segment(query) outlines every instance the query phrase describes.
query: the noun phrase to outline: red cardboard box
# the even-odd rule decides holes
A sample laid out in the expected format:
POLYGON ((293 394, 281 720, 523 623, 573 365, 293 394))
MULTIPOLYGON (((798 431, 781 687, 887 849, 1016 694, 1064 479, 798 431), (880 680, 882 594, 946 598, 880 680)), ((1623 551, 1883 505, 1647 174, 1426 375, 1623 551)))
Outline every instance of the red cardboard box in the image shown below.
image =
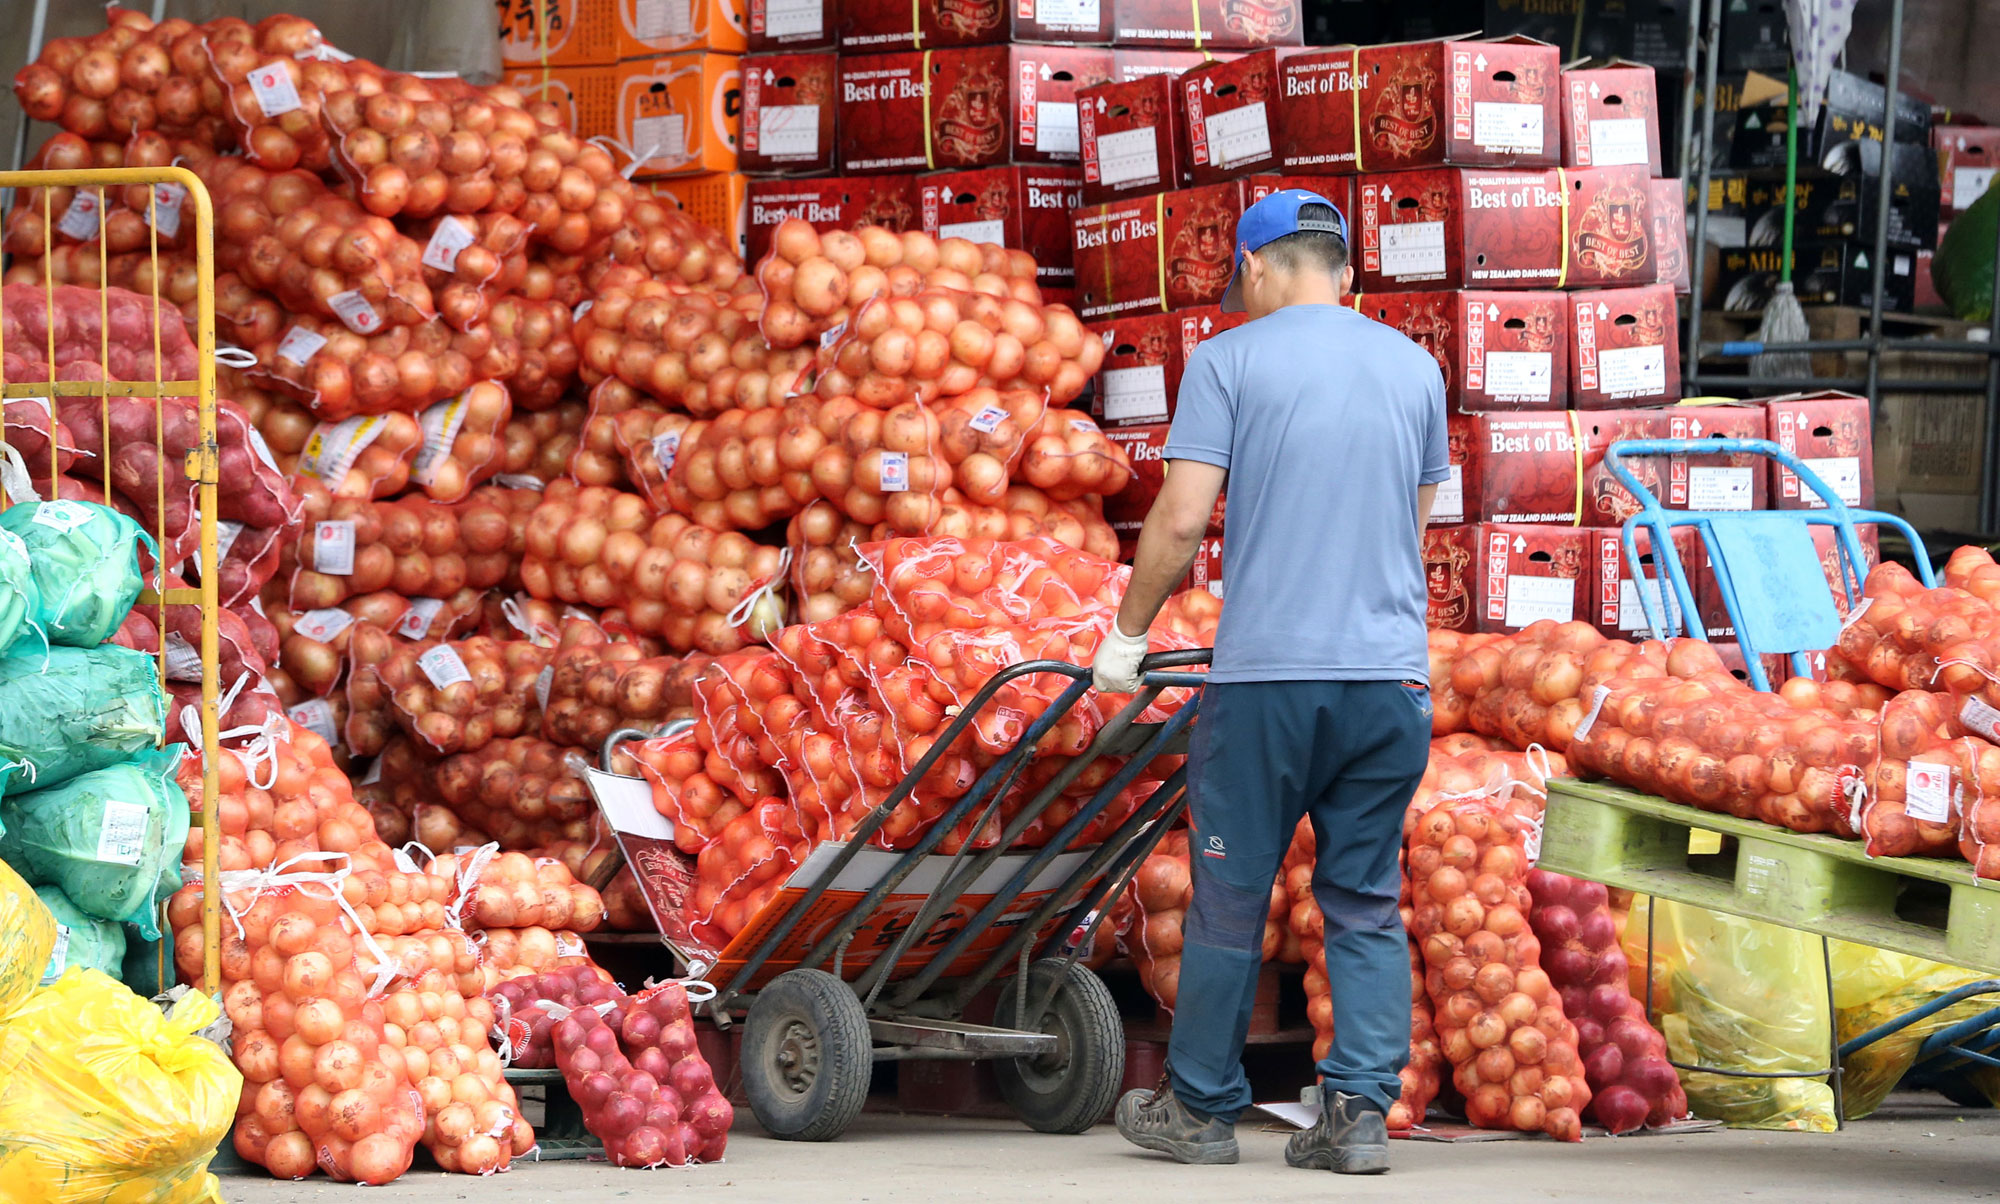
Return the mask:
POLYGON ((816 230, 849 229, 859 225, 876 225, 899 232, 918 228, 919 216, 914 176, 903 175, 828 177, 798 180, 754 180, 748 187, 748 263, 754 265, 768 252, 773 231, 782 222, 794 217, 809 221, 816 230))
POLYGON ((1569 353, 1565 346, 1565 295, 1554 292, 1457 291, 1365 294, 1360 307, 1362 313, 1394 327, 1430 351, 1443 373, 1450 408, 1465 412, 1508 410, 1558 410, 1566 407, 1569 399, 1569 353))
MULTIPOLYGON (((1691 438, 1714 434, 1759 438, 1751 407, 1680 407, 1665 409, 1474 414, 1470 415, 1464 478, 1465 514, 1468 521, 1579 523, 1584 526, 1617 526, 1638 509, 1637 501, 1604 465, 1605 449, 1617 440, 1691 438)), ((1690 506, 1692 497, 1708 500, 1725 497, 1741 478, 1707 474, 1710 469, 1744 467, 1747 458, 1696 455, 1676 458, 1640 457, 1626 460, 1635 478, 1667 506, 1690 506)), ((1754 481, 1744 488, 1754 508, 1761 496, 1754 481)))
MULTIPOLYGON (((1754 455, 1697 454, 1667 458, 1663 491, 1656 488, 1656 495, 1668 508, 1716 511, 1747 511, 1764 509, 1769 496, 1764 468, 1770 461, 1754 455)), ((1766 437, 1765 415, 1755 405, 1678 405, 1662 411, 1666 424, 1663 437, 1674 439, 1761 439, 1766 437)))
POLYGON ((1188 181, 1187 153, 1177 83, 1170 75, 1156 74, 1122 82, 1116 80, 1079 90, 1077 99, 1084 200, 1090 204, 1184 187, 1188 181))
POLYGON ((834 0, 747 0, 747 48, 753 52, 831 48, 837 45, 839 16, 834 0))
POLYGON ((1562 72, 1562 165, 1577 168, 1635 165, 1647 167, 1649 175, 1657 177, 1661 171, 1659 112, 1654 70, 1651 66, 1615 59, 1601 65, 1567 69, 1562 72))
POLYGON ((1169 310, 1219 303, 1234 268, 1231 238, 1244 206, 1245 187, 1240 181, 1079 208, 1071 215, 1079 315, 1089 322, 1143 310, 1169 310))
POLYGON ((1943 125, 1932 128, 1932 142, 1936 151, 1941 184, 1940 213, 1947 217, 1964 211, 1986 191, 2000 165, 2000 127, 1943 125))
POLYGON ((1336 127, 1345 122, 1347 145, 1352 150, 1354 129, 1362 132, 1356 170, 1373 172, 1441 165, 1493 167, 1553 167, 1559 162, 1561 119, 1558 103, 1559 54, 1555 47, 1523 36, 1490 39, 1454 39, 1363 47, 1353 53, 1360 85, 1349 106, 1325 105, 1320 126, 1293 130, 1325 152, 1337 152, 1343 136, 1336 127))
MULTIPOLYGON (((1354 176, 1266 174, 1247 178, 1244 182, 1246 190, 1246 205, 1253 204, 1274 192, 1289 189, 1300 189, 1318 194, 1337 207, 1351 224, 1354 212, 1354 176)), ((1359 309, 1359 292, 1348 294, 1347 305, 1359 309)))
MULTIPOLYGON (((1597 528, 1590 531, 1593 547, 1592 613, 1590 619, 1606 637, 1639 640, 1652 638, 1640 592, 1659 605, 1672 631, 1677 611, 1676 597, 1664 566, 1658 565, 1653 552, 1650 529, 1641 526, 1634 531, 1635 545, 1640 557, 1643 576, 1635 579, 1622 547, 1622 528, 1597 528)), ((1675 528, 1672 540, 1692 592, 1697 588, 1699 577, 1695 558, 1699 537, 1692 528, 1675 528)))
POLYGON ((1655 281, 1672 286, 1676 294, 1687 294, 1690 290, 1689 246, 1686 207, 1686 187, 1680 178, 1652 179, 1648 187, 1656 267, 1655 281))
POLYGON ((830 52, 750 56, 742 59, 743 101, 740 165, 746 172, 782 171, 788 174, 807 174, 834 170, 838 56, 830 52))
POLYGON ((1303 24, 1300 0, 1100 0, 1111 7, 1114 15, 1112 41, 1119 46, 1146 46, 1187 49, 1244 49, 1262 46, 1297 46, 1303 43, 1303 24))
POLYGON ((1360 178, 1351 228, 1358 232, 1357 289, 1364 293, 1475 287, 1521 289, 1561 287, 1565 283, 1562 247, 1564 232, 1562 180, 1558 171, 1491 171, 1446 167, 1360 178))
POLYGON ((1466 522, 1464 481, 1469 446, 1473 436, 1471 416, 1457 413, 1447 413, 1447 427, 1449 475, 1445 481, 1439 483, 1427 524, 1432 527, 1456 525, 1466 522))
POLYGON ((1221 535, 1214 535, 1203 539, 1198 546, 1196 554, 1184 583, 1184 588, 1205 590, 1217 598, 1222 598, 1224 594, 1223 575, 1223 541, 1221 535))
POLYGON ((848 54, 1015 43, 1109 44, 1112 32, 1112 5, 1105 0, 922 0, 917 4, 889 0, 843 0, 838 45, 848 54))
MULTIPOLYGON (((1768 437, 1801 459, 1849 506, 1874 506, 1872 431, 1867 399, 1853 395, 1829 391, 1769 399, 1765 403, 1768 437)), ((1819 509, 1825 506, 1815 491, 1774 461, 1767 461, 1771 478, 1770 491, 1775 509, 1819 509)))
POLYGON ((1513 632, 1544 618, 1563 623, 1592 615, 1592 575, 1585 573, 1593 533, 1577 527, 1492 523, 1481 523, 1478 529, 1478 549, 1473 566, 1474 630, 1486 632, 1513 632))
POLYGON ((1243 314, 1224 314, 1213 306, 1175 312, 1135 314, 1090 327, 1104 340, 1106 354, 1096 380, 1095 412, 1106 427, 1143 425, 1171 421, 1187 360, 1200 343, 1220 332, 1243 324, 1243 314))
MULTIPOLYGON (((1105 429, 1106 437, 1125 451, 1133 466, 1133 477, 1124 490, 1104 500, 1104 515, 1123 545, 1135 540, 1164 480, 1166 466, 1163 454, 1171 424, 1163 423, 1105 429)), ((1219 498, 1212 510, 1206 535, 1218 538, 1223 532, 1227 495, 1219 498)))
POLYGON ((1230 61, 1240 56, 1242 52, 1156 49, 1120 46, 1113 49, 1113 79, 1119 83, 1158 74, 1177 76, 1185 71, 1211 62, 1230 61))
POLYGON ((1680 399, 1677 310, 1672 285, 1653 284, 1630 288, 1589 290, 1568 294, 1568 341, 1571 359, 1570 398, 1574 409, 1594 410, 1676 404, 1680 399))
POLYGON ((1215 183, 1279 167, 1277 130, 1280 99, 1277 91, 1279 50, 1265 48, 1232 61, 1212 63, 1185 72, 1178 78, 1189 166, 1195 184, 1215 183))
POLYGON ((1566 215, 1568 244, 1565 284, 1566 288, 1647 283, 1657 279, 1657 267, 1653 251, 1652 182, 1646 168, 1629 166, 1572 169, 1563 173, 1570 190, 1570 204, 1566 215))
POLYGON ((1354 106, 1359 77, 1355 72, 1356 52, 1352 46, 1291 52, 1278 62, 1279 80, 1276 130, 1281 168, 1290 172, 1349 173, 1356 171, 1354 106))
POLYGON ((916 180, 921 229, 937 238, 959 237, 1027 251, 1037 261, 1037 283, 1046 289, 1073 289, 1070 212, 1081 203, 1081 172, 1073 167, 1013 166, 941 173, 916 180))
POLYGON ((1016 45, 842 57, 839 141, 843 169, 854 173, 975 167, 1014 162, 1078 162, 1080 156, 1075 97, 1078 89, 1110 79, 1110 51, 1096 48, 1016 45))
POLYGON ((1473 631, 1473 561, 1478 552, 1480 527, 1476 523, 1432 527, 1423 533, 1421 548, 1427 587, 1427 627, 1438 630, 1473 631))

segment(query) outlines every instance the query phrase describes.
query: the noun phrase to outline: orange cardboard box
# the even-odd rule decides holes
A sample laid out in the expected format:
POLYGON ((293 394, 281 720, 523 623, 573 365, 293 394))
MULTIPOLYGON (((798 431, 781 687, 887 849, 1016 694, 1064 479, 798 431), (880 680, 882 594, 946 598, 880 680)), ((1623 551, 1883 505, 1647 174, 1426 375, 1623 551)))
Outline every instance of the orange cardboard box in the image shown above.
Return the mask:
POLYGON ((643 160, 635 179, 734 171, 738 166, 741 106, 740 70, 737 56, 698 52, 619 62, 615 70, 611 129, 579 128, 585 137, 608 132, 643 160))
POLYGON ((570 130, 582 132, 588 124, 593 133, 611 133, 616 89, 616 65, 574 67, 534 67, 509 69, 503 75, 503 82, 522 91, 531 100, 545 100, 555 105, 562 113, 570 130))
POLYGON ((740 172, 719 172, 700 175, 672 177, 641 185, 647 190, 675 204, 693 220, 722 232, 729 240, 737 255, 747 262, 748 203, 749 176, 740 172))
POLYGON ((701 49, 739 54, 747 48, 745 0, 496 0, 504 67, 606 65, 623 59, 649 57, 668 52, 701 49), (536 6, 546 17, 548 45, 545 56, 536 6))

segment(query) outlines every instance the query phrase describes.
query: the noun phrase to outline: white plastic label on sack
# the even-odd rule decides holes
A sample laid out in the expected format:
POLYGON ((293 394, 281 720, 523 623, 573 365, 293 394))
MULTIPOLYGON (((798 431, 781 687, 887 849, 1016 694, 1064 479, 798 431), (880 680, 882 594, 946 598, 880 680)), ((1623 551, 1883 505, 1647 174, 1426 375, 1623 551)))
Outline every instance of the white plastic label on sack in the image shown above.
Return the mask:
POLYGON ((900 451, 886 451, 882 453, 880 467, 880 488, 882 492, 900 492, 909 490, 908 453, 900 451))
POLYGON ((287 330, 274 351, 278 359, 289 361, 302 367, 327 344, 327 339, 323 336, 301 327, 295 326, 287 330))
POLYGON ((61 216, 57 219, 56 226, 59 231, 68 237, 82 241, 93 240, 97 237, 101 217, 96 194, 79 189, 61 216))
POLYGON ((336 316, 351 330, 358 334, 370 335, 381 330, 381 319, 367 299, 356 289, 329 296, 326 303, 336 316))
POLYGON ((265 117, 276 117, 296 110, 302 107, 298 91, 283 63, 275 62, 251 71, 248 82, 265 117))
POLYGON ((434 687, 441 690, 455 684, 468 683, 472 680, 469 671, 456 650, 447 645, 441 644, 426 651, 418 657, 418 664, 434 687))
POLYGON ((568 931, 563 931, 555 934, 555 944, 558 957, 582 956, 585 952, 585 947, 583 941, 573 933, 568 931))
POLYGON ((1594 688, 1592 702, 1588 711, 1578 723, 1572 734, 1572 744, 1582 740, 1593 726, 1599 715, 1602 707, 1611 692, 1611 687, 1600 684, 1594 688))
POLYGON ((315 523, 314 538, 314 570, 324 574, 342 576, 353 574, 356 546, 355 523, 351 520, 327 520, 315 523))
POLYGON ((494 483, 504 488, 530 490, 540 492, 546 488, 545 484, 540 478, 527 474, 500 474, 493 478, 494 483))
POLYGON ((1951 818, 1951 771, 1948 766, 1914 760, 1907 763, 1905 793, 1905 812, 1912 819, 1934 823, 1945 823, 1951 818))
POLYGON ((370 785, 378 783, 381 779, 382 773, 382 758, 378 756, 371 761, 369 768, 358 781, 356 785, 370 785))
POLYGON ((403 849, 398 848, 392 850, 392 860, 399 871, 406 873, 418 873, 422 871, 411 855, 403 849))
POLYGON ((2000 741, 2000 712, 1975 694, 1966 697, 1959 714, 1960 721, 1967 728, 1991 741, 2000 741))
MULTIPOLYGON (((845 334, 848 323, 844 321, 822 332, 819 339, 819 346, 823 349, 833 346, 845 334)), ((941 232, 939 237, 945 237, 941 232)))
POLYGON ((314 428, 298 460, 297 471, 301 474, 334 484, 341 482, 361 454, 387 427, 379 415, 359 415, 331 424, 321 423, 314 428))
POLYGON ((553 677, 553 665, 545 665, 539 673, 535 682, 534 689, 538 709, 546 710, 553 677))
POLYGON ((320 643, 328 643, 355 621, 354 615, 343 609, 334 607, 309 610, 295 619, 293 629, 295 633, 320 643))
POLYGON ((67 950, 71 929, 57 921, 55 940, 53 944, 49 961, 40 981, 40 986, 48 986, 61 977, 67 967, 67 950))
POLYGON ((200 652, 185 638, 177 632, 167 632, 164 641, 166 673, 169 680, 199 682, 202 677, 202 661, 200 652))
POLYGON ((423 442, 413 463, 409 479, 416 484, 427 487, 435 483, 440 468, 447 458, 462 428, 469 407, 465 393, 456 397, 436 403, 423 411, 418 420, 423 433, 423 442))
POLYGON ((981 408, 967 423, 969 428, 982 433, 991 433, 1010 416, 1008 411, 995 405, 981 408))
POLYGON ((42 503, 37 507, 32 519, 32 524, 48 527, 62 533, 67 533, 89 522, 93 516, 93 511, 83 504, 68 500, 56 500, 42 503))
POLYGON ((96 861, 111 864, 138 865, 143 855, 149 815, 148 809, 145 805, 106 799, 96 854, 96 861))
POLYGON ((239 521, 218 519, 216 524, 217 536, 217 546, 216 557, 218 564, 226 559, 235 542, 245 529, 245 524, 239 521))
POLYGON ((154 185, 152 195, 152 206, 147 216, 149 221, 161 235, 170 238, 175 237, 178 233, 183 205, 187 196, 185 187, 176 183, 164 182, 154 185))
POLYGON ((269 446, 255 425, 246 424, 244 428, 254 453, 262 462, 274 472, 282 476, 284 472, 279 466, 269 446))
POLYGON ((459 252, 475 243, 476 235, 472 228, 454 216, 446 216, 439 223, 427 243, 421 257, 422 264, 442 272, 454 272, 459 252))
POLYGON ((1095 433, 1099 430, 1096 425, 1088 419, 1082 418, 1072 418, 1069 425, 1072 433, 1095 433))
POLYGON ((337 742, 334 722, 335 714, 331 704, 325 699, 314 698, 287 709, 288 717, 295 723, 312 731, 331 745, 337 742))
POLYGON ((436 617, 444 607, 444 600, 433 598, 416 598, 410 600, 408 609, 397 623, 394 633, 413 640, 421 640, 427 636, 436 617))
POLYGON ((669 472, 675 463, 682 435, 681 431, 672 431, 654 437, 652 444, 653 453, 662 473, 669 472))

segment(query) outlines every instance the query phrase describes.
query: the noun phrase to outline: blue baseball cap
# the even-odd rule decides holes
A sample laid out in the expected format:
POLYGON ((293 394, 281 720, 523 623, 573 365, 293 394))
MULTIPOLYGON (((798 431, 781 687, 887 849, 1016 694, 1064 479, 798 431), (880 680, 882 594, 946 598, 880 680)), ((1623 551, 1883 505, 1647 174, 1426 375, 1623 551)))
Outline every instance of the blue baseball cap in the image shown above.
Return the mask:
POLYGON ((1302 189, 1288 189, 1272 193, 1255 203, 1243 213, 1236 226, 1234 272, 1221 302, 1222 311, 1234 313, 1244 311, 1240 288, 1244 256, 1282 237, 1300 232, 1332 233, 1347 245, 1349 241, 1346 220, 1338 207, 1321 195, 1302 189), (1300 217, 1300 210, 1307 205, 1324 205, 1332 210, 1333 220, 1300 217))

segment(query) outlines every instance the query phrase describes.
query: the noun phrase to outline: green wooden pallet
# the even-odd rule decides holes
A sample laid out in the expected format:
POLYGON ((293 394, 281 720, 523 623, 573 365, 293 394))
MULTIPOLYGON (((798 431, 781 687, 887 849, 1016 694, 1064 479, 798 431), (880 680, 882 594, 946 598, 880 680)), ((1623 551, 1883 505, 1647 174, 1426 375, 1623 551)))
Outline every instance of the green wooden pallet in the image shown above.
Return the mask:
POLYGON ((544 1122, 534 1128, 538 1151, 528 1156, 532 1160, 575 1160, 604 1156, 603 1143, 585 1130, 580 1108, 569 1094, 560 1071, 554 1068, 536 1069, 509 1068, 503 1072, 506 1081, 514 1087, 517 1095, 524 1095, 527 1089, 538 1089, 544 1108, 544 1122))
POLYGON ((1988 972, 2000 972, 2000 883, 1976 881, 1966 862, 1933 858, 1868 858, 1860 841, 1797 833, 1765 823, 1701 810, 1605 784, 1562 779, 1551 781, 1541 844, 1540 868, 1647 894, 1988 972), (1720 851, 1690 852, 1690 833, 1713 833, 1720 839, 1697 843, 1720 851))

